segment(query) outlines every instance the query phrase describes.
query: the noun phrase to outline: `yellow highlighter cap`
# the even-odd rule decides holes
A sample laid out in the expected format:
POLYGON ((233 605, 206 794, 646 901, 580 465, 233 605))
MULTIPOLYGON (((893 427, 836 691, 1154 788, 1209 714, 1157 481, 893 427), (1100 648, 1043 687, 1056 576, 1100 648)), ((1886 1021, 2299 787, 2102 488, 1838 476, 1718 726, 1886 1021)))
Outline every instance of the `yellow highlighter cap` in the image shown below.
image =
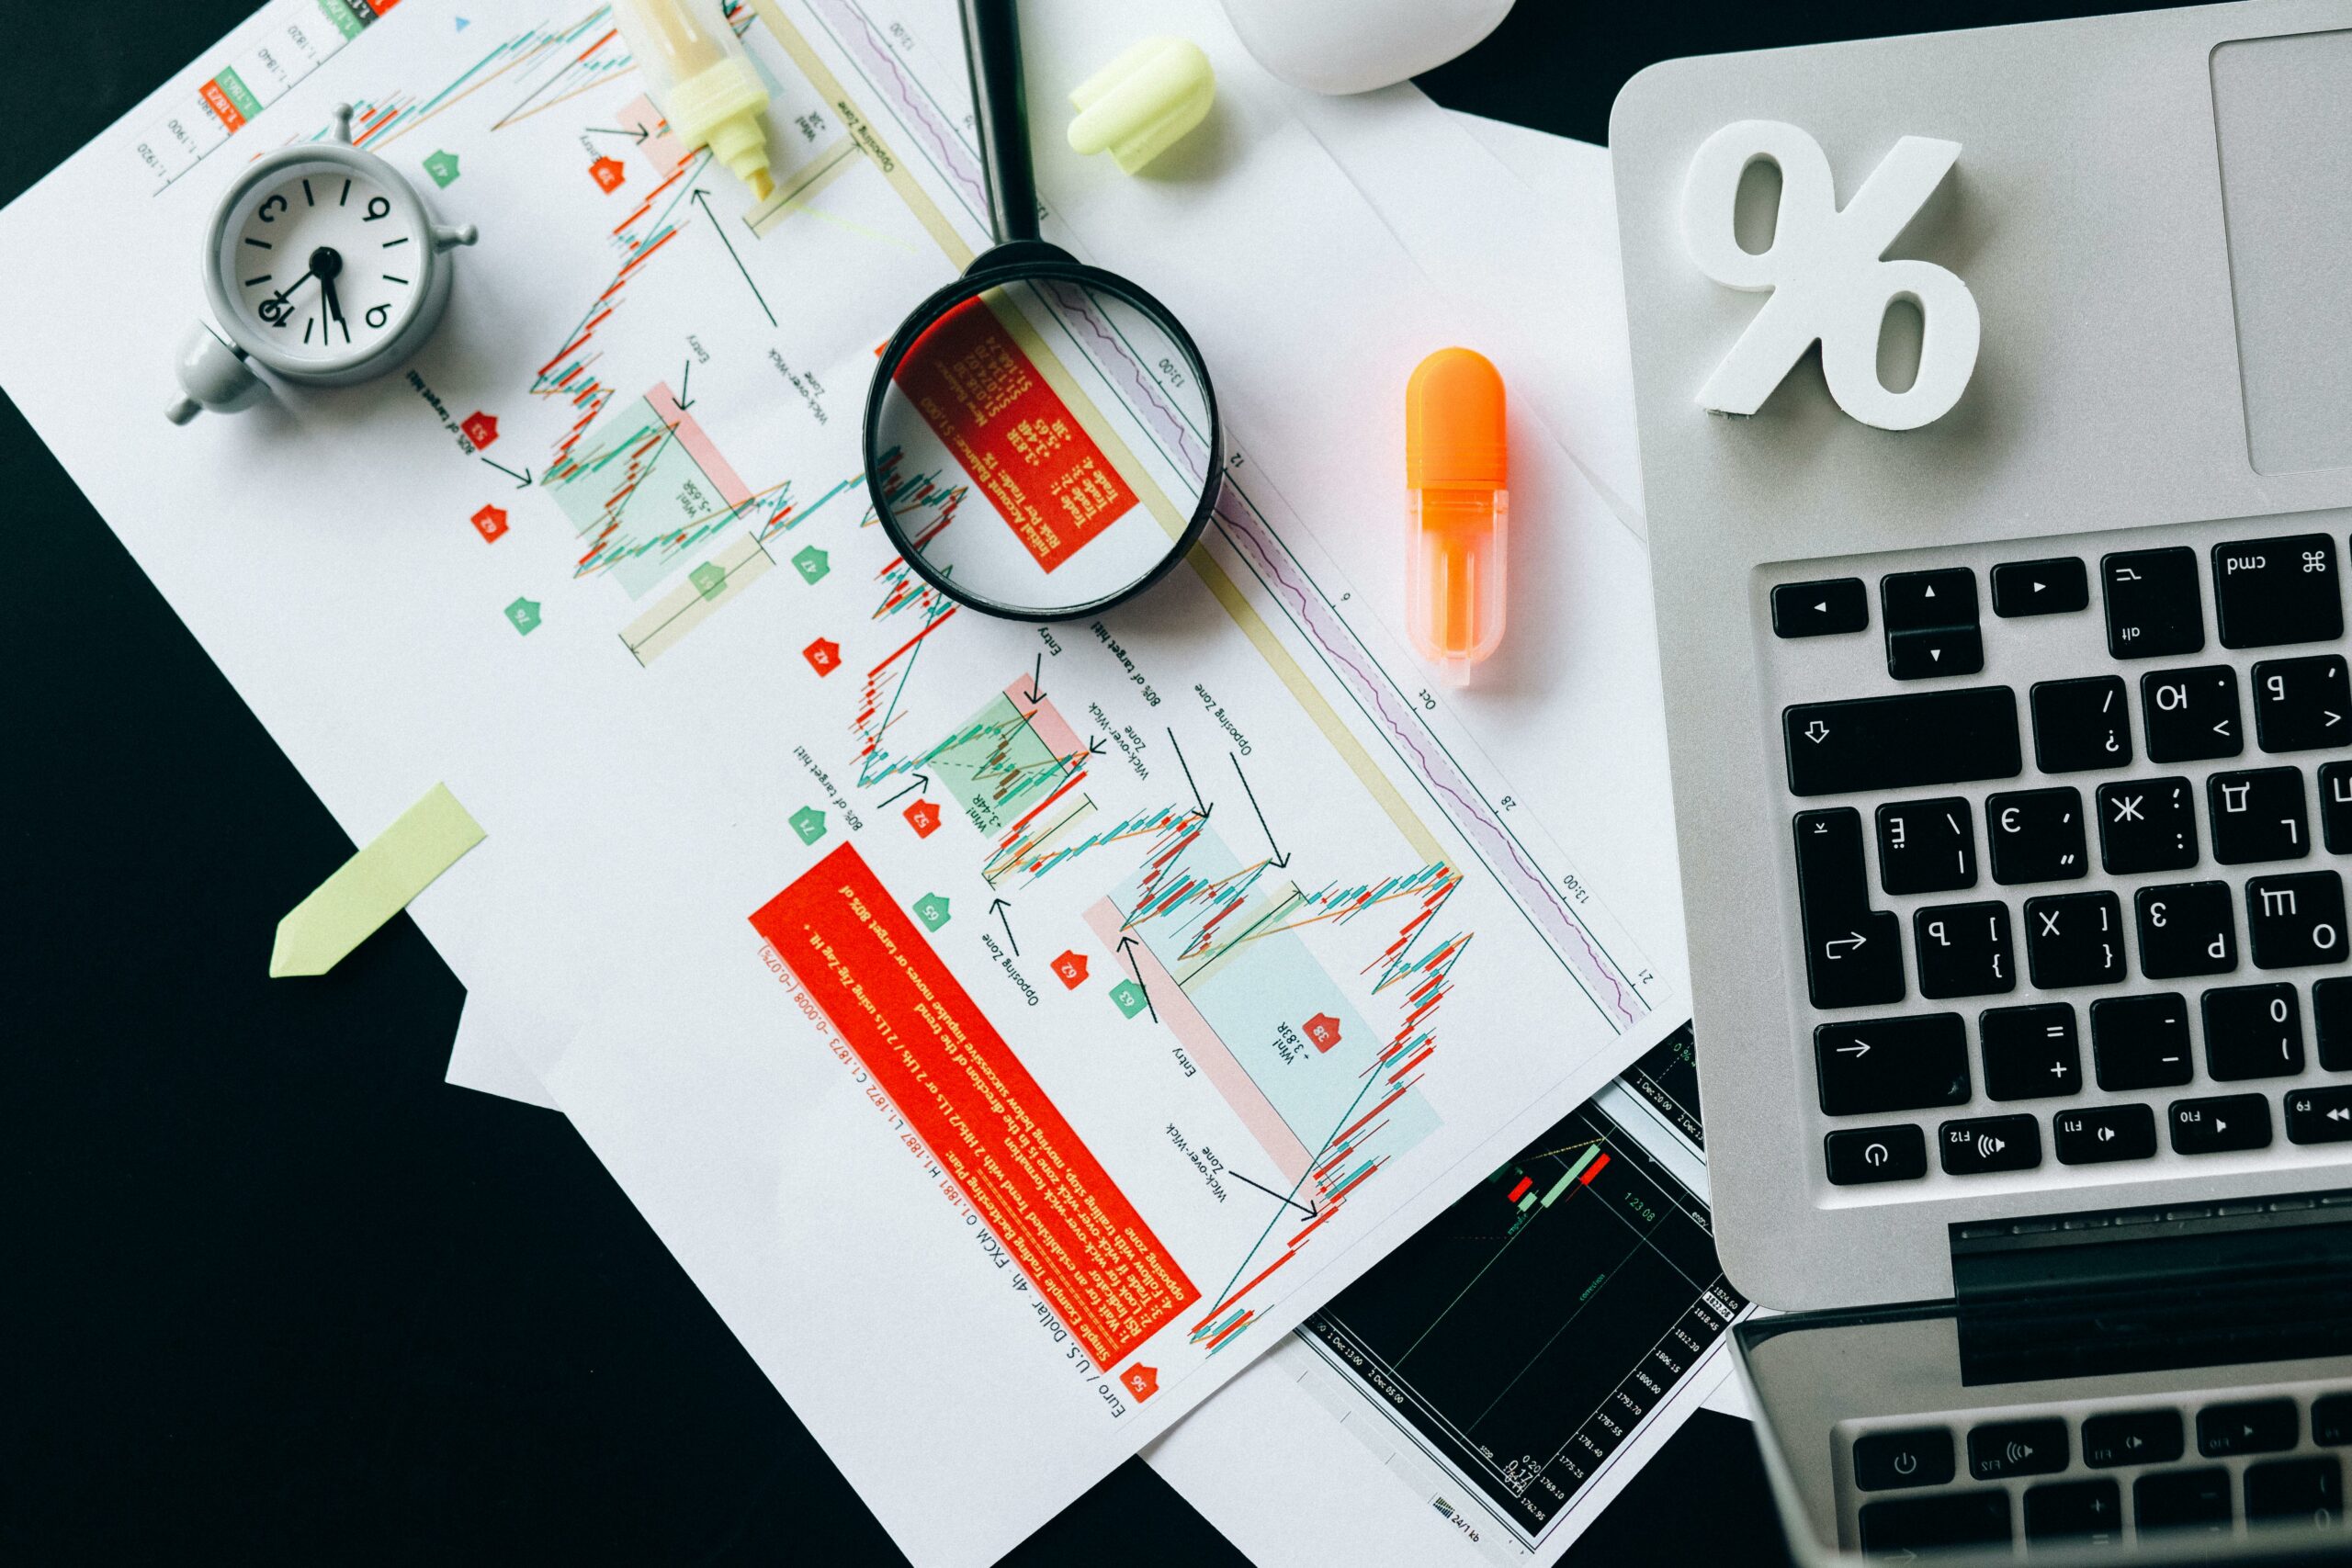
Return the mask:
POLYGON ((1452 345, 1430 354, 1414 370, 1406 388, 1406 487, 1416 490, 1435 486, 1501 490, 1508 489, 1508 451, 1505 388, 1498 370, 1484 355, 1466 348, 1452 345))

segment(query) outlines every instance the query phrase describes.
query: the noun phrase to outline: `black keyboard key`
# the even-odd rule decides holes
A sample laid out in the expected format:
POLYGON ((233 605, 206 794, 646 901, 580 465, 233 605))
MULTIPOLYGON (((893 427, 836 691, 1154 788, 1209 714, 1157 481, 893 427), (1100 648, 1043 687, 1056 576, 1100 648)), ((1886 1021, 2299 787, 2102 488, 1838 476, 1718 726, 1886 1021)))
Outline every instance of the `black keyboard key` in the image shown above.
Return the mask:
POLYGON ((2018 1100, 2075 1095, 2083 1086, 2074 1009, 2065 1003, 1989 1010, 1980 1016, 1979 1028, 1985 1094, 1996 1100, 2018 1100))
POLYGON ((2338 1085, 2290 1090, 2283 1098, 2287 1133, 2290 1142, 2299 1145, 2325 1144, 2352 1141, 2352 1085, 2338 1085))
POLYGON ((2006 1115, 1960 1119, 1942 1122, 1938 1137, 1942 1169, 1949 1175, 1961 1176, 2033 1169, 2041 1163, 2040 1123, 2030 1115, 2006 1115))
POLYGON ((1914 921, 1921 996, 1934 999, 2007 993, 2015 988, 2016 972, 2008 907, 1996 900, 1962 905, 1925 907, 1915 911, 1914 921))
POLYGON ((2127 766, 2133 757, 2125 685, 2119 676, 2037 682, 2030 691, 2037 761, 2041 772, 2055 773, 2127 766))
POLYGON ((2352 1443, 2352 1393, 2338 1393, 2314 1399, 2311 1409, 2312 1442, 2322 1446, 2343 1446, 2352 1443))
POLYGON ((1791 638, 1856 633, 1867 628, 1869 621, 1867 591, 1860 579, 1850 578, 1780 585, 1771 592, 1771 618, 1776 637, 1791 638))
POLYGON ((1849 701, 1793 705, 1783 711, 1784 739, 1791 792, 1802 797, 1867 790, 1876 792, 2016 777, 2022 765, 2014 692, 2006 686, 1930 691, 1849 701))
POLYGON ((2058 1112, 2052 1119, 2054 1148, 2059 1162, 2069 1166, 2109 1163, 2154 1157, 2157 1149, 2154 1116, 2149 1106, 2135 1104, 2121 1104, 2058 1112))
POLYGON ((2339 962, 2346 956, 2346 904, 2339 873, 2327 871, 2255 877, 2247 882, 2245 893, 2249 952, 2256 968, 2272 969, 2339 962))
POLYGON ((2172 1148, 2180 1155, 2201 1155, 2256 1150, 2267 1147, 2273 1139, 2268 1101, 2257 1093, 2200 1100, 2174 1100, 2167 1110, 2172 1148))
POLYGON ((2215 859, 2223 865, 2301 858, 2309 853, 2310 839, 2301 773, 2292 766, 2210 775, 2208 782, 2208 809, 2215 859))
POLYGON ((1853 1454, 1855 1485, 1862 1492, 1949 1484, 1955 1475, 1955 1447, 1950 1430, 1940 1427, 1869 1433, 1855 1439, 1853 1454))
POLYGON ((2096 1469, 2178 1461, 2184 1450, 2184 1425, 2177 1410, 2161 1408, 2149 1410, 2119 1412, 2085 1417, 2080 1429, 2085 1463, 2096 1469))
POLYGON ((1880 805, 1876 818, 1881 879, 1886 892, 1897 895, 1951 891, 1974 886, 1977 878, 1973 806, 1964 797, 1953 796, 1880 805))
POLYGON ((1888 632, 1886 639, 1888 674, 1900 681, 1976 674, 1984 667, 1980 629, 1973 626, 1888 632))
POLYGON ((2341 1464, 2334 1455, 2260 1462, 2247 1467, 2244 1478, 2245 1514, 2250 1523, 2288 1523, 2333 1527, 2341 1518, 2343 1508, 2341 1464))
POLYGON ((1851 807, 1797 813, 1792 830, 1810 999, 1816 1008, 1830 1009, 1892 1004, 1904 998, 1905 988, 1898 915, 1871 910, 1860 814, 1851 807))
POLYGON ((1891 574, 1881 581, 1884 625, 1890 632, 1978 625, 1979 617, 1976 584, 1972 569, 1957 568, 1891 574))
POLYGON ((1822 1111, 1830 1116, 1869 1115, 1964 1103, 1970 1097, 1971 1086, 1965 1024, 1958 1013, 1943 1013, 1882 1020, 1820 1024, 1815 1033, 1822 1111))
POLYGON ((2188 1084, 2194 1075, 2187 1001, 2178 992, 2103 998, 2091 1004, 2090 1021, 2097 1077, 2102 1089, 2127 1092, 2188 1084))
POLYGON ((2146 672, 2141 679, 2147 754, 2151 761, 2166 762, 2229 758, 2240 755, 2244 749, 2236 671, 2224 665, 2146 672))
POLYGON ((2073 557, 1996 564, 1991 573, 1993 606, 1996 615, 2007 618, 2083 611, 2088 604, 2087 574, 2083 561, 2073 557))
POLYGON ((2293 1399, 2281 1397, 2212 1405, 2200 1410, 2196 1417, 2198 1450, 2204 1458, 2220 1458, 2290 1450, 2296 1445, 2300 1433, 2299 1413, 2293 1399))
POLYGON ((2089 871, 2080 794, 2071 786, 2042 789, 1993 794, 1986 798, 1987 839, 1993 879, 2002 885, 2078 879, 2089 871))
POLYGON ((2343 657, 2331 654, 2258 661, 2252 670, 2257 743, 2265 752, 2286 752, 2336 748, 2352 742, 2352 676, 2343 657))
POLYGON ((2025 1533, 2030 1540, 2075 1541, 2096 1546, 2112 1545, 2121 1538, 2120 1489, 2113 1480, 2100 1479, 2041 1484, 2028 1489, 2024 1495, 2025 1533))
POLYGON ((2029 974, 2034 986, 2045 989, 2120 983, 2126 976, 2120 902, 2113 892, 2101 892, 2030 897, 2024 906, 2029 974))
POLYGON ((2319 772, 2320 807, 2325 849, 2334 854, 2352 853, 2352 763, 2334 762, 2324 765, 2319 772))
POLYGON ((2225 1467, 2144 1473, 2134 1480, 2132 1492, 2135 1525, 2143 1536, 2152 1531, 2191 1530, 2225 1534, 2231 1530, 2233 1519, 2231 1477, 2225 1467))
POLYGON ((2298 992, 2292 984, 2276 983, 2207 990, 2201 1000, 2209 1073, 2215 1080, 2226 1082, 2299 1075, 2304 1068, 2304 1054, 2298 992))
POLYGON ((2007 1545, 2013 1538, 2009 1494, 2003 1488, 1986 1488, 1925 1497, 1887 1499, 1866 1504, 1858 1512, 1860 1549, 1867 1554, 1878 1556, 1909 1556, 1977 1546, 2007 1545))
POLYGON ((1977 1481, 1995 1481, 2010 1477, 2057 1472, 2068 1468, 2069 1450, 2066 1424, 2062 1418, 2034 1418, 1985 1424, 1973 1428, 1967 1438, 1971 1476, 1977 1481))
POLYGON ((2101 562, 2109 647, 2112 658, 2137 659, 2193 654, 2205 645, 2199 566, 2194 551, 2185 547, 2109 554, 2101 562))
POLYGON ((2334 539, 2324 533, 2214 545, 2212 553, 2217 634, 2223 648, 2240 649, 2335 640, 2344 630, 2334 539))
POLYGON ((1832 1185, 1865 1185, 1921 1179, 1928 1173, 1924 1134, 1918 1127, 1907 1123, 1873 1128, 1839 1130, 1827 1134, 1825 1140, 1826 1173, 1832 1185))
POLYGON ((2313 1022, 2319 1065, 2324 1070, 2335 1072, 2352 1070, 2352 977, 2336 976, 2314 981, 2312 987, 2313 1022))
POLYGON ((2103 866, 2111 875, 2175 871, 2194 867, 2200 858, 2193 788, 2186 778, 2171 777, 2101 784, 2097 797, 2103 866))
POLYGON ((2162 885, 2139 888, 2134 896, 2142 972, 2152 979, 2225 973, 2238 966, 2232 890, 2227 883, 2216 881, 2179 885, 2162 885))

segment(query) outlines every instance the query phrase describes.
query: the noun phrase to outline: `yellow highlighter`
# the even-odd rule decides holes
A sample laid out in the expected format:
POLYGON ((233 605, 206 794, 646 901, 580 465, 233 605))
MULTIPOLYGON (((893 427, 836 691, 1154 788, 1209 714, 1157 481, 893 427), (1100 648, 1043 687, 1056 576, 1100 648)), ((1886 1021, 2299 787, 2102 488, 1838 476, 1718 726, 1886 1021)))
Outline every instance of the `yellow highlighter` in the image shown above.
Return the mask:
POLYGON ((1489 360, 1466 347, 1447 347, 1429 355, 1417 367, 1407 384, 1407 482, 1408 496, 1407 611, 1410 638, 1420 656, 1437 666, 1446 685, 1467 686, 1472 668, 1498 647, 1504 625, 1508 464, 1505 388, 1489 360))
POLYGON ((705 146, 763 202, 773 191, 763 116, 769 97, 743 47, 724 18, 717 0, 615 0, 613 13, 652 100, 679 141, 687 150, 705 146))

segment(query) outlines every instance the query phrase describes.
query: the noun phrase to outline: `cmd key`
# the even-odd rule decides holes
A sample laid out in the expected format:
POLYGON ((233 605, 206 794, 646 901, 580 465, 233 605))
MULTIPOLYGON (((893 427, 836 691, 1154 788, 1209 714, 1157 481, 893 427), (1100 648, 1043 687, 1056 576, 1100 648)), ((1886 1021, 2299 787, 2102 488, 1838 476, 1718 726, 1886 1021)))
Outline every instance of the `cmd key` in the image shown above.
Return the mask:
POLYGON ((2344 630, 2335 541, 2326 534, 2308 535, 2215 545, 2211 551, 2218 636, 2224 648, 2242 649, 2335 640, 2344 630))
POLYGON ((1790 705, 1783 712, 1783 729, 1790 790, 1801 797, 2016 777, 2022 766, 2015 693, 2005 685, 1790 705))

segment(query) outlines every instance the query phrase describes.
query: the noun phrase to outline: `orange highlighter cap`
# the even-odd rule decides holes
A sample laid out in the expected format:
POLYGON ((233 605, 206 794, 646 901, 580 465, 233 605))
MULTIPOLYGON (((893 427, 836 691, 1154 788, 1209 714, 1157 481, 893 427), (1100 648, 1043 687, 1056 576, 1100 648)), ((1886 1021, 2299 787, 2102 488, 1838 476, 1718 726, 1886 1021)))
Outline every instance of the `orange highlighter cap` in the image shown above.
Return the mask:
POLYGON ((1453 686, 1467 685, 1472 667, 1493 652, 1503 632, 1508 495, 1508 451, 1505 389, 1500 376, 1488 359, 1466 347, 1445 347, 1428 356, 1414 370, 1407 386, 1408 629, 1418 652, 1453 686))

